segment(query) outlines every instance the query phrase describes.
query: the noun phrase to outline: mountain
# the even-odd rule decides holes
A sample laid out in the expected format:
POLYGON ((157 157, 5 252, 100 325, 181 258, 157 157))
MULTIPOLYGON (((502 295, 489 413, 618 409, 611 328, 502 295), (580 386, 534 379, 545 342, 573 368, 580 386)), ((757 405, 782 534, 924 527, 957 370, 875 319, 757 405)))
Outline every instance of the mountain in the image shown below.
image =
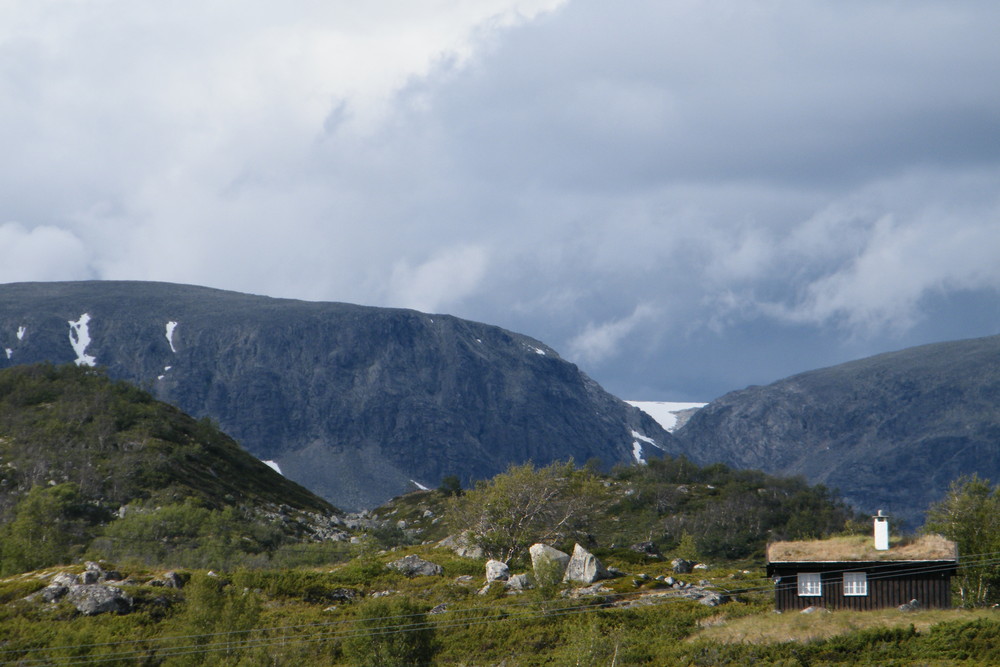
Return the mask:
POLYGON ((459 475, 465 483, 494 476, 512 464, 530 460, 541 465, 573 457, 579 464, 596 457, 606 465, 637 460, 660 451, 675 452, 671 437, 650 416, 614 397, 548 346, 527 336, 446 315, 429 315, 414 311, 279 299, 166 283, 100 281, 0 284, 0 367, 44 361, 103 366, 111 377, 135 382, 196 417, 209 416, 256 457, 276 461, 284 474, 344 509, 370 508, 406 490, 437 485, 444 476, 459 475))
POLYGON ((1000 335, 991 337, 921 346, 796 375, 764 387, 754 386, 727 394, 693 414, 689 421, 674 433, 687 455, 697 462, 721 461, 742 468, 755 468, 781 475, 804 475, 809 481, 837 488, 846 500, 866 513, 885 509, 913 527, 920 524, 928 504, 941 498, 955 477, 975 473, 1000 482, 1000 335))

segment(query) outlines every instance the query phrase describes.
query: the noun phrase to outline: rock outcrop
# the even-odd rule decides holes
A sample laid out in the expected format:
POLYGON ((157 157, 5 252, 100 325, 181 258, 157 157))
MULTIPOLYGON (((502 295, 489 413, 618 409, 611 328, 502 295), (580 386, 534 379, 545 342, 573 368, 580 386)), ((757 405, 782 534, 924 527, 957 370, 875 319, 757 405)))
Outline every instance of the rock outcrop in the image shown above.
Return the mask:
POLYGON ((59 573, 52 577, 48 586, 26 598, 26 600, 56 603, 64 600, 69 602, 81 613, 87 616, 108 613, 127 614, 133 610, 133 601, 120 587, 104 583, 122 579, 119 573, 102 569, 96 562, 86 562, 85 570, 80 576, 69 573, 59 573))

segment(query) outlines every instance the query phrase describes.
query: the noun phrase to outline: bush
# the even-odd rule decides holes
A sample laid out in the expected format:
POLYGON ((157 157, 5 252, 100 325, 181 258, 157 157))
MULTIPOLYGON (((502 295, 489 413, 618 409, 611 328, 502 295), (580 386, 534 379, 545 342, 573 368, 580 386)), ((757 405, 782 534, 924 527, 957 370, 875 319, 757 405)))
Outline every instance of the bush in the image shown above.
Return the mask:
POLYGON ((434 630, 428 623, 424 608, 407 597, 395 598, 378 598, 359 604, 357 630, 344 641, 343 651, 350 664, 365 667, 374 667, 406 665, 429 665, 434 655, 434 630))

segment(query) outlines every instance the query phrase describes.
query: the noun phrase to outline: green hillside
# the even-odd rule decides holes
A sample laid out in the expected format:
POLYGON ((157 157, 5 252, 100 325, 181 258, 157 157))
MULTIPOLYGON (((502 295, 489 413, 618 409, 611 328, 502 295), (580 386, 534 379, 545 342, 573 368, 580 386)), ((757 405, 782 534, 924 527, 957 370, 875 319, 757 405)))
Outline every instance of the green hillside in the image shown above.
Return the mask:
POLYGON ((2 570, 8 572, 60 562, 85 551, 166 558, 170 553, 205 547, 198 539, 211 532, 214 540, 235 540, 251 551, 265 550, 297 538, 294 533, 309 532, 309 525, 338 515, 335 508, 246 453, 208 420, 197 421, 129 384, 109 380, 100 370, 42 364, 0 370, 0 530, 3 537, 2 570))

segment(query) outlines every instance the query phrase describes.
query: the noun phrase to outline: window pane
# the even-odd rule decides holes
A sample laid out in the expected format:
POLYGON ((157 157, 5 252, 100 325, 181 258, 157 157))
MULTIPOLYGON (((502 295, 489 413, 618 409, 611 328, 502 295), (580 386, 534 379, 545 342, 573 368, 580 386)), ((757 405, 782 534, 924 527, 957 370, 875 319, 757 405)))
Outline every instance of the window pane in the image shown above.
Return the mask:
POLYGON ((867 580, 866 573, 858 573, 845 573, 843 578, 844 592, 844 596, 862 596, 867 595, 867 580))
POLYGON ((798 573, 798 596, 821 596, 821 575, 818 573, 798 573))

